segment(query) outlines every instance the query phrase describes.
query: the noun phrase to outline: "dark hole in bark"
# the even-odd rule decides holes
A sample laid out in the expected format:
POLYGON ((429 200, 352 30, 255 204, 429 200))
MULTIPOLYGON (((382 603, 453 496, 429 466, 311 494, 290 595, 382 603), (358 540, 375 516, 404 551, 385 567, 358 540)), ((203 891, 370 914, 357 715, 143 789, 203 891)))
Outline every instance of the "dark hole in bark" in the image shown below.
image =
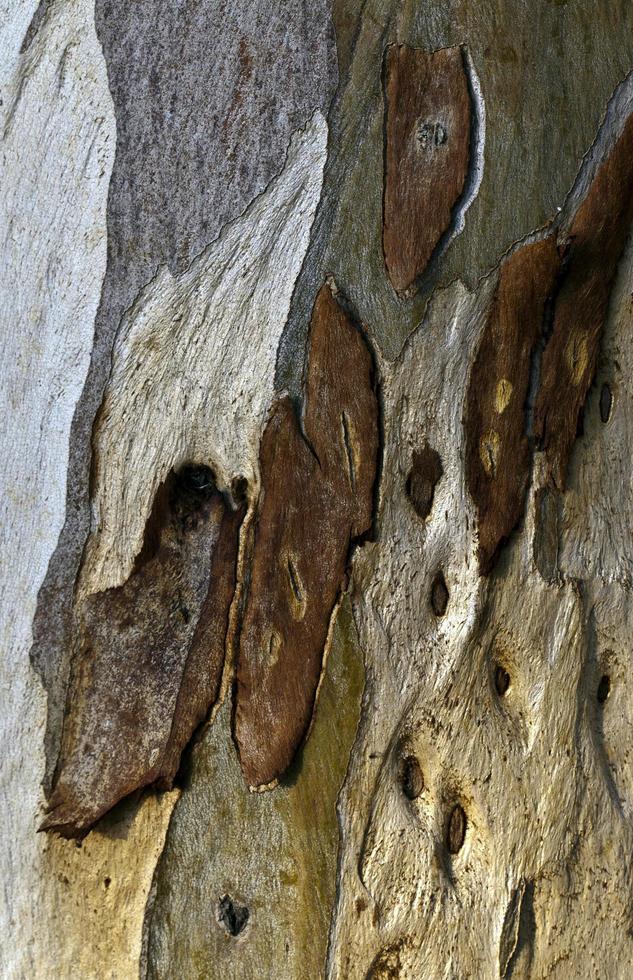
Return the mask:
POLYGON ((193 493, 198 493, 204 496, 215 489, 215 478, 213 472, 209 467, 202 465, 186 465, 178 473, 178 479, 186 489, 193 493))
POLYGON ((218 906, 218 919, 230 935, 235 936, 239 935, 245 927, 249 918, 249 911, 247 907, 243 906, 236 902, 228 895, 225 895, 220 898, 218 906))
POLYGON ((608 422, 611 414, 613 399, 612 393, 610 387, 606 382, 602 386, 600 394, 599 405, 601 421, 604 423, 608 422))
POLYGON ((424 520, 429 516, 433 503, 435 487, 443 472, 440 458, 438 453, 427 445, 420 452, 413 452, 412 466, 406 482, 406 492, 417 515, 424 520))
POLYGON ((234 478, 231 485, 231 491, 234 503, 238 505, 246 501, 248 487, 248 483, 246 478, 242 476, 234 478))
POLYGON ((510 676, 507 670, 498 664, 495 668, 494 679, 495 687, 497 692, 501 697, 505 695, 510 685, 510 676))
POLYGON ((603 674, 599 682, 597 692, 597 701, 602 704, 606 702, 610 692, 610 688, 611 684, 609 675, 603 674))
POLYGON ((420 795, 424 788, 424 780, 420 765, 416 757, 412 755, 404 757, 401 764, 401 784, 404 795, 410 800, 414 800, 420 795))
POLYGON ((449 593, 443 573, 440 570, 433 581, 431 589, 431 602, 433 610, 436 616, 440 617, 445 614, 449 598, 449 593))
POLYGON ((106 889, 108 889, 111 883, 111 878, 109 877, 105 877, 104 880, 104 885, 106 889))
POLYGON ((447 848, 452 855, 457 854, 461 848, 464 842, 466 831, 466 816, 463 808, 460 804, 456 804, 451 811, 448 822, 447 831, 447 848))

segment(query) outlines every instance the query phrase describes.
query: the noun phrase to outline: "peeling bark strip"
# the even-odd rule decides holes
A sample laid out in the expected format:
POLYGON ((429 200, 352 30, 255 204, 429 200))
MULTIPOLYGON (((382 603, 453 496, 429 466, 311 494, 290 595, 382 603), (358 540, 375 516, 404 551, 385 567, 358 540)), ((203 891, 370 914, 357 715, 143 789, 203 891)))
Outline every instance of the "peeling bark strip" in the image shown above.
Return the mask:
POLYGON ((628 236, 633 215, 633 115, 630 115, 610 154, 599 168, 569 227, 568 270, 557 297, 552 336, 543 354, 542 377, 536 408, 535 430, 547 457, 554 485, 561 490, 565 488, 567 465, 576 436, 581 411, 594 376, 600 339, 607 312, 612 283, 628 236), (566 391, 561 398, 561 386, 566 391))
POLYGON ((213 484, 211 471, 204 467, 188 467, 177 474, 172 474, 158 492, 146 531, 144 546, 133 572, 123 586, 88 596, 76 609, 75 667, 68 701, 60 766, 43 829, 54 829, 66 836, 80 836, 125 795, 150 784, 171 788, 183 749, 217 698, 221 678, 230 604, 235 589, 238 534, 245 508, 233 512, 213 484))
POLYGON ((335 301, 328 286, 324 286, 317 297, 311 323, 303 435, 290 399, 277 401, 263 437, 260 452, 262 493, 255 525, 251 572, 240 641, 235 714, 235 736, 245 779, 252 788, 269 784, 285 771, 308 732, 319 682, 331 615, 342 585, 351 542, 370 530, 378 447, 378 413, 371 356, 362 336, 335 301))
POLYGON ((554 235, 541 241, 521 247, 501 265, 498 284, 470 376, 467 400, 466 435, 467 439, 466 472, 468 487, 478 511, 479 560, 481 573, 488 574, 503 542, 507 539, 521 517, 529 475, 531 454, 526 432, 525 405, 530 380, 531 358, 542 331, 547 300, 553 290, 560 263, 554 235))
POLYGON ((384 196, 383 209, 383 249, 388 273, 394 288, 400 292, 407 290, 424 271, 440 239, 450 226, 453 210, 465 187, 470 155, 471 103, 462 52, 458 46, 430 53, 404 45, 390 45, 387 49, 385 63, 385 106, 386 122, 384 196))

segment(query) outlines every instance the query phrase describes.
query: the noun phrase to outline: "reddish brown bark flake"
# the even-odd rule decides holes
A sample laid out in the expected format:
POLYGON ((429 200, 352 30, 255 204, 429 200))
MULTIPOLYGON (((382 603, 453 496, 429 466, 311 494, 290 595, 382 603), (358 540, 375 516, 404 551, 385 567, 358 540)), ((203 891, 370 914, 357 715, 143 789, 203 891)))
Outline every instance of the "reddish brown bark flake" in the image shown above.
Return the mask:
POLYGON ((304 436, 293 406, 287 397, 276 403, 263 436, 260 453, 262 491, 254 526, 250 580, 244 608, 238 663, 235 714, 235 737, 246 782, 254 787, 267 785, 284 773, 309 730, 333 610, 343 582, 351 542, 370 530, 378 448, 378 414, 371 355, 360 333, 339 306, 326 285, 317 296, 311 323, 308 367, 305 385, 304 436))
POLYGON ((454 209, 464 190, 469 166, 471 131, 471 101, 462 51, 458 46, 430 53, 404 45, 390 45, 386 51, 384 74, 386 123, 383 222, 383 248, 387 270, 394 288, 400 292, 407 291, 424 271, 439 241, 450 226, 454 209))
POLYGON ((244 515, 244 506, 233 512, 213 484, 209 469, 190 466, 179 474, 172 474, 158 493, 146 531, 144 546, 131 577, 120 587, 90 596, 76 608, 76 648, 58 774, 43 829, 53 829, 65 836, 81 836, 109 809, 131 792, 152 783, 164 788, 172 786, 182 751, 218 696, 231 603, 235 587, 239 528, 244 515))
POLYGON ((553 290, 560 263, 554 235, 541 241, 521 247, 504 261, 500 269, 498 283, 470 376, 467 398, 466 427, 466 474, 469 491, 477 508, 480 569, 483 575, 489 572, 503 542, 510 534, 522 515, 530 468, 531 453, 526 432, 526 398, 529 386, 532 355, 541 335, 547 301, 553 290))
POLYGON ((547 456, 553 485, 562 491, 565 487, 567 468, 583 405, 594 376, 600 340, 607 312, 611 289, 633 218, 633 114, 626 120, 621 134, 610 153, 598 169, 572 221, 568 234, 567 272, 557 297, 552 335, 543 354, 541 381, 536 408, 535 432, 547 456))

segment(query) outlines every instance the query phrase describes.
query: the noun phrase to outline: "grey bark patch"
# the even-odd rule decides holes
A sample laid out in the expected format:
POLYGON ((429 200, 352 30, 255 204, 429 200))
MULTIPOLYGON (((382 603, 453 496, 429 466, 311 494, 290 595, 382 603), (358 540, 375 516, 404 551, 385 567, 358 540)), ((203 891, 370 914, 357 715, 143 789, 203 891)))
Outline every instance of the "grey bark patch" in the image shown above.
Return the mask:
POLYGON ((49 789, 57 757, 68 678, 72 595, 89 526, 89 483, 92 427, 110 368, 112 344, 123 315, 162 264, 179 272, 218 235, 224 224, 242 213, 283 167, 291 133, 305 125, 315 108, 327 108, 337 83, 336 53, 328 0, 307 4, 294 0, 272 10, 267 0, 254 0, 247 5, 228 4, 222 0, 169 4, 148 0, 129 4, 119 0, 96 0, 95 23, 106 61, 117 124, 117 148, 108 201, 108 259, 89 372, 75 415, 70 442, 65 524, 38 599, 31 659, 48 693, 45 787, 49 789))
POLYGON ((40 1, 33 15, 23 39, 20 49, 20 54, 25 54, 32 43, 42 23, 46 17, 54 0, 40 0, 40 1))

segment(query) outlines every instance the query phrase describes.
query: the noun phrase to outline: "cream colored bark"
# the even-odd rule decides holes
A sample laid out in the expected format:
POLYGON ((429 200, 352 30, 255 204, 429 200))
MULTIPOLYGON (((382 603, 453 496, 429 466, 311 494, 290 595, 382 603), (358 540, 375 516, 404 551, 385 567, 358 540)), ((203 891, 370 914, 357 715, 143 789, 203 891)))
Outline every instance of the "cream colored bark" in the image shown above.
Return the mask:
MULTIPOLYGON (((366 124, 368 152, 381 153, 381 104, 363 114, 387 38, 406 40, 425 10, 406 3, 394 22, 368 5, 334 4, 342 81, 338 130, 317 108, 289 142, 285 161, 267 185, 181 273, 160 267, 121 320, 104 407, 95 430, 95 487, 85 590, 106 588, 125 579, 136 556, 155 490, 168 470, 199 451, 214 463, 223 488, 243 474, 258 489, 258 443, 281 373, 282 335, 317 280, 365 262, 364 273, 343 286, 380 324, 365 324, 375 347, 382 406, 383 450, 374 539, 356 549, 348 593, 332 624, 333 641, 310 741, 289 781, 260 798, 243 787, 230 738, 230 693, 192 753, 191 778, 182 789, 129 799, 79 843, 36 833, 44 811, 46 693, 29 659, 37 597, 64 523, 71 424, 86 379, 107 262, 107 206, 117 140, 117 122, 91 0, 51 0, 27 49, 20 51, 37 6, 35 0, 5 1, 0 8, 2 64, 1 326, 2 368, 0 757, 2 761, 0 973, 9 978, 262 977, 289 980, 376 978, 626 978, 633 975, 632 811, 633 696, 631 690, 633 527, 633 245, 620 262, 597 368, 564 496, 550 498, 542 456, 535 453, 525 515, 490 578, 479 576, 476 515, 465 478, 465 392, 499 269, 474 284, 480 269, 464 245, 462 277, 438 285, 419 317, 394 305, 376 271, 376 229, 350 204, 360 195, 354 134, 366 124), (440 453, 443 471, 427 521, 416 516, 405 489, 413 454, 426 442, 440 453), (250 907, 250 923, 238 937, 228 936, 216 918, 219 895, 232 889, 250 907), (429 589, 441 570, 449 592, 445 615, 434 614, 429 589), (403 784, 403 761, 416 757, 423 782, 411 794, 403 784), (360 58, 344 63, 348 22, 357 23, 360 58), (463 842, 451 847, 451 815, 460 806, 466 820, 463 842), (331 247, 327 240, 330 209, 348 230, 331 247), (510 676, 501 695, 494 675, 499 666, 510 676), (356 653, 361 650, 365 673, 363 700, 356 653), (608 382, 613 403, 601 405, 602 383, 608 382)), ((496 126, 503 110, 487 101, 483 54, 471 67, 483 142, 483 105, 496 126)), ((477 214, 486 160, 481 143, 467 202, 477 214)), ((601 24, 607 52, 618 44, 614 26, 601 24)), ((467 234, 470 211, 463 206, 453 231, 467 234)))

